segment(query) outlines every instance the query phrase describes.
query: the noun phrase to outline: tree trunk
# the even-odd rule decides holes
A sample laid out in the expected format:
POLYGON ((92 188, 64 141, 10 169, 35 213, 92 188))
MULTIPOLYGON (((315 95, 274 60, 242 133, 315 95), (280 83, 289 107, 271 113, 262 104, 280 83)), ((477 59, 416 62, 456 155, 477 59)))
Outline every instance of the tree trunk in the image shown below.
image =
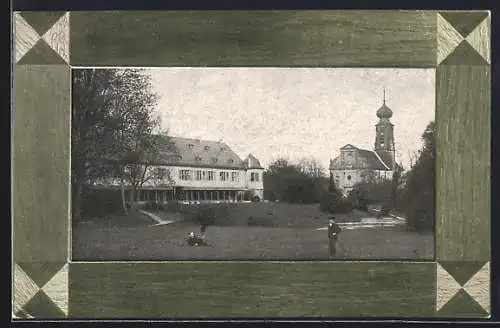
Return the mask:
POLYGON ((127 214, 128 212, 125 195, 125 189, 123 175, 120 179, 121 194, 122 204, 122 209, 123 207, 124 214, 127 214))
POLYGON ((135 191, 135 187, 132 183, 130 191, 130 203, 131 209, 135 209, 136 207, 135 191))

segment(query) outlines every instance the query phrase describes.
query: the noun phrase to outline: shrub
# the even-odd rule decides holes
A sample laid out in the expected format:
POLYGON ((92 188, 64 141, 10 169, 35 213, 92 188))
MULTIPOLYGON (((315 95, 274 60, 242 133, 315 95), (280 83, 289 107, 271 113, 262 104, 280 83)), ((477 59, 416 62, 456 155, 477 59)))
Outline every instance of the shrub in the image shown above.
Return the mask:
POLYGON ((348 199, 346 198, 342 198, 338 206, 336 214, 337 213, 349 213, 353 210, 353 206, 352 202, 348 199))
POLYGON ((165 203, 167 204, 162 204, 162 210, 169 213, 179 213, 181 207, 179 202, 177 201, 172 200, 167 202, 165 203))
POLYGON ((333 213, 348 213, 352 211, 353 207, 353 202, 346 197, 343 197, 339 191, 335 191, 333 192, 329 192, 324 194, 321 199, 320 204, 320 210, 324 212, 333 213))
POLYGON ((154 201, 151 201, 144 204, 143 209, 146 210, 150 210, 159 211, 164 210, 164 206, 162 203, 154 201))
POLYGON ((391 206, 388 202, 382 204, 381 209, 379 213, 382 216, 388 216, 390 212, 391 208, 391 206))
POLYGON ((434 215, 431 211, 419 209, 407 214, 407 226, 412 230, 419 232, 430 232, 434 231, 435 220, 434 215))
POLYGON ((109 215, 113 215, 118 213, 122 214, 124 213, 122 203, 121 195, 119 190, 91 189, 85 192, 82 196, 82 217, 88 218, 97 217, 104 217, 109 215))

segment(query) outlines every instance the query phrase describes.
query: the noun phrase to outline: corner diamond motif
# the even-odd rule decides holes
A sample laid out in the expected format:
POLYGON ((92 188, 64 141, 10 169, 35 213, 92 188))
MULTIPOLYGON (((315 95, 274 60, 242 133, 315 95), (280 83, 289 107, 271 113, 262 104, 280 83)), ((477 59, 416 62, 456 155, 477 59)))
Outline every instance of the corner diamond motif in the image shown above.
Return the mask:
POLYGON ((22 310, 25 305, 35 296, 40 289, 34 281, 23 271, 19 265, 15 264, 14 271, 14 280, 13 291, 14 289, 13 298, 13 310, 14 314, 15 314, 22 310))
POLYGON ((41 37, 26 21, 19 13, 14 13, 14 34, 15 42, 14 49, 15 61, 16 63, 37 43, 41 37))
POLYGON ((490 64, 491 63, 491 59, 490 30, 491 18, 489 15, 466 37, 466 41, 490 64))
POLYGON ((56 273, 42 288, 42 289, 51 300, 67 315, 68 313, 68 275, 69 267, 66 263, 61 270, 56 273))
POLYGON ((490 314, 490 262, 488 262, 466 283, 464 284, 463 289, 485 310, 490 314))
POLYGON ((462 287, 460 285, 438 262, 437 267, 437 283, 436 306, 436 310, 438 311, 455 296, 462 287))
POLYGON ((69 51, 70 33, 69 16, 69 12, 63 15, 43 36, 44 41, 58 54, 69 64, 69 51))

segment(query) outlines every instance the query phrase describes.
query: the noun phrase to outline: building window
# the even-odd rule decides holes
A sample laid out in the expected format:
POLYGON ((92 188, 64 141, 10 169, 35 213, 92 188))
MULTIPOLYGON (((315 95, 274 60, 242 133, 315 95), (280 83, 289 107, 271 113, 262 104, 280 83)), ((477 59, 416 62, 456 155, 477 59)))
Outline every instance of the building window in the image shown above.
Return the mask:
POLYGON ((208 176, 207 178, 207 172, 206 171, 202 171, 202 178, 203 180, 207 180, 208 176))
POLYGON ((228 163, 232 163, 235 161, 233 159, 229 159, 228 162, 228 163))
POLYGON ((347 178, 347 180, 351 180, 351 175, 348 175, 347 178))
POLYGON ((202 160, 202 159, 198 154, 195 158, 196 161, 198 162, 202 160))
POLYGON ((195 146, 193 144, 188 144, 188 149, 191 149, 195 146))
POLYGON ((239 173, 237 172, 232 172, 231 175, 231 180, 234 181, 239 181, 239 173))
POLYGON ((212 158, 213 163, 217 163, 218 161, 218 159, 214 157, 215 158, 212 158))
POLYGON ((204 146, 204 150, 208 151, 209 150, 209 146, 204 146))
POLYGON ((259 173, 255 172, 252 172, 251 175, 251 181, 254 182, 258 182, 259 180, 259 173))
POLYGON ((202 172, 201 170, 197 170, 195 173, 195 180, 202 180, 202 172))
POLYGON ((227 150, 226 149, 225 147, 221 147, 220 149, 222 152, 227 150))
POLYGON ((191 171, 187 170, 180 170, 179 173, 179 179, 184 180, 191 180, 191 171))
POLYGON ((210 181, 214 181, 215 179, 215 172, 213 171, 209 171, 207 172, 208 176, 208 180, 210 181))
POLYGON ((220 172, 220 179, 221 181, 225 181, 227 180, 229 176, 229 172, 220 172))

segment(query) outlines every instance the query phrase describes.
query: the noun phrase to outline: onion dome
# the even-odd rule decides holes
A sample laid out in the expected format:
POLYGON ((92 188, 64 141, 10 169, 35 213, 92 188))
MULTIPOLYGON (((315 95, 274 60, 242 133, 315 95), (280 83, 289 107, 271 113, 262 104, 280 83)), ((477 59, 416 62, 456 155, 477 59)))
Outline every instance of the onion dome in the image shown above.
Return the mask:
POLYGON ((391 118, 393 114, 392 110, 388 107, 387 106, 384 101, 384 104, 378 109, 376 113, 377 117, 382 118, 391 118))
POLYGON ((391 118, 393 114, 392 110, 388 107, 387 108, 385 97, 385 89, 384 87, 383 100, 383 105, 378 109, 376 113, 377 117, 382 118, 391 118))

